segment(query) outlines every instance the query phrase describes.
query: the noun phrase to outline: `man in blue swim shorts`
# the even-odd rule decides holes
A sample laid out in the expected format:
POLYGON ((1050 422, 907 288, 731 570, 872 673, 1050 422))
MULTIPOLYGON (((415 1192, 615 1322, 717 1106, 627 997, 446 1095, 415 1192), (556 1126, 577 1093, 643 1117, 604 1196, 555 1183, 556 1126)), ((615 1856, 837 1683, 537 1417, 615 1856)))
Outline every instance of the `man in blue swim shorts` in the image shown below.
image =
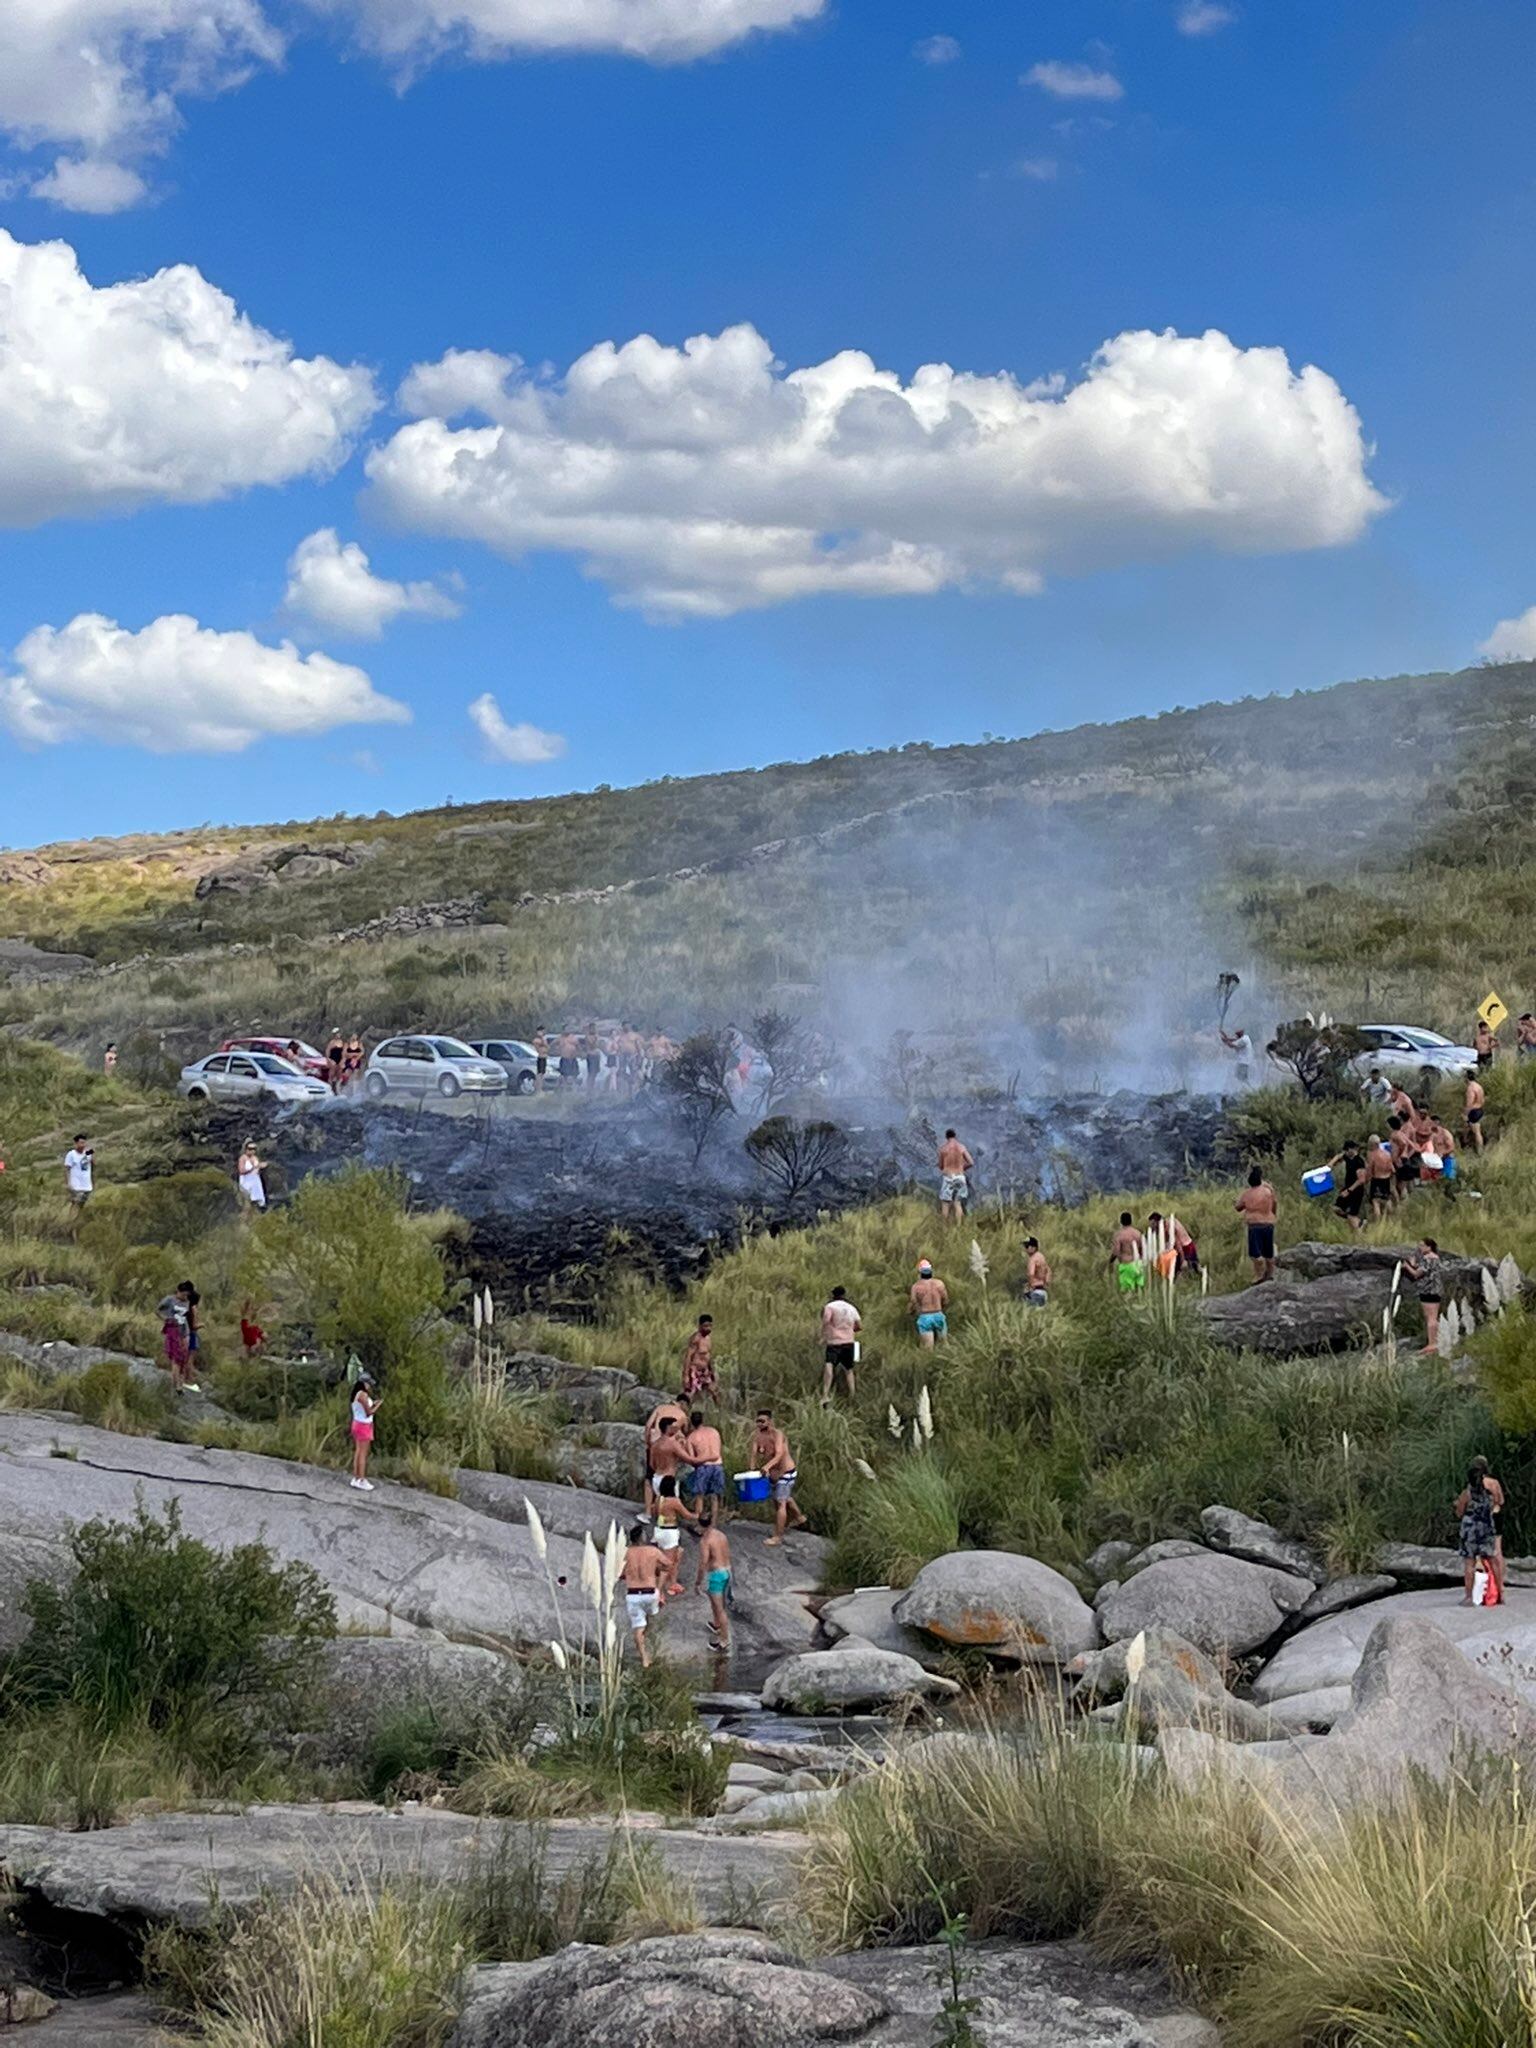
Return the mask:
POLYGON ((922 1348, 933 1349, 938 1340, 947 1334, 947 1290, 943 1282, 936 1277, 931 1262, 925 1258, 919 1262, 917 1279, 910 1289, 909 1302, 922 1348))

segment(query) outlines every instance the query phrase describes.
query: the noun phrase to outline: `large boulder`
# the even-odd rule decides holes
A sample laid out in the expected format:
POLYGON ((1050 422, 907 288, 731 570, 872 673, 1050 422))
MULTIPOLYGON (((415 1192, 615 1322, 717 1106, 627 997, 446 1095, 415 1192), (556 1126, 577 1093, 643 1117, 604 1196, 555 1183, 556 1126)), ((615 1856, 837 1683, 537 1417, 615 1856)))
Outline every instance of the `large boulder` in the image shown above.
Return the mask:
POLYGON ((644 1431, 639 1423, 597 1422, 584 1424, 562 1436, 554 1448, 553 1459, 556 1468, 582 1489, 641 1500, 645 1479, 644 1431))
POLYGON ((904 1594, 889 1588, 863 1588, 824 1602, 819 1613, 820 1630, 833 1644, 850 1637, 910 1658, 930 1669, 948 1653, 930 1637, 916 1629, 904 1626, 896 1620, 894 1610, 904 1594))
POLYGON ((880 1709, 929 1698, 952 1696, 961 1691, 958 1683, 930 1672, 911 1658, 850 1638, 831 1649, 794 1655, 778 1663, 764 1678, 761 1697, 764 1707, 792 1713, 817 1714, 862 1708, 880 1709))
POLYGON ((1289 1615, 1297 1611, 1314 1589, 1311 1582, 1293 1573, 1210 1552, 1201 1556, 1172 1559, 1149 1566, 1124 1583, 1097 1610, 1105 1641, 1119 1641, 1155 1627, 1171 1631, 1215 1658, 1227 1660, 1253 1650, 1270 1639, 1289 1615))
POLYGON ((1327 1576, 1323 1563, 1307 1546, 1283 1535, 1278 1529, 1225 1506, 1213 1505, 1201 1512, 1202 1538, 1210 1548, 1239 1558, 1285 1570, 1318 1584, 1327 1576))
POLYGON ((621 1369, 581 1365, 543 1353, 520 1349, 507 1354, 506 1363, 508 1385, 552 1396, 572 1421, 597 1422, 616 1419, 642 1424, 662 1396, 640 1382, 636 1375, 621 1369))
POLYGON ((1390 1271, 1345 1271, 1317 1281, 1275 1279, 1232 1294, 1209 1297, 1195 1304, 1213 1339, 1226 1348, 1281 1357, 1321 1354, 1365 1347, 1380 1340, 1383 1314, 1392 1296, 1390 1271))
POLYGON ((1078 1704, 1099 1708, 1123 1702, 1119 1726, 1130 1720, 1140 1732, 1172 1727, 1199 1727, 1236 1741, 1269 1740, 1278 1732, 1266 1712, 1229 1695, 1218 1666, 1198 1648, 1170 1630, 1151 1629, 1128 1641, 1114 1643, 1075 1662, 1078 1675, 1072 1698, 1078 1704), (1133 1682, 1130 1671, 1131 1643, 1140 1643, 1143 1663, 1133 1682))
POLYGON ((801 1966, 789 1953, 759 1938, 708 1933, 646 1940, 618 1950, 575 1944, 539 1962, 500 1966, 484 1971, 451 2037, 450 2048, 673 2048, 781 2048, 781 2044, 857 2040, 890 2011, 882 1997, 801 1966))
POLYGON ((1397 1580, 1383 1572, 1346 1575, 1321 1584, 1298 1612, 1297 1623, 1303 1627, 1334 1614, 1377 1600, 1397 1591, 1397 1580))
MULTIPOLYGON (((1283 1276, 1313 1282, 1350 1274, 1369 1273, 1384 1277, 1388 1284, 1398 1266, 1417 1257, 1417 1243, 1390 1246, 1303 1241, 1284 1250, 1276 1263, 1283 1276)), ((1479 1319, 1490 1306, 1482 1276, 1498 1277, 1499 1262, 1447 1253, 1442 1254, 1441 1276, 1446 1298, 1470 1304, 1479 1319)), ((1411 1282, 1401 1282, 1401 1293, 1411 1294, 1411 1282)))
POLYGON ((918 1629, 954 1648, 978 1648, 1023 1663, 1064 1663, 1097 1645, 1100 1637, 1094 1614, 1072 1583, 1053 1569, 1028 1556, 996 1551, 959 1551, 936 1559, 924 1566, 892 1611, 897 1624, 918 1629))
POLYGON ((329 1767, 365 1766, 389 1726, 407 1715, 429 1720, 446 1740, 465 1750, 494 1740, 516 1725, 525 1711, 526 1696, 520 1666, 490 1649, 418 1638, 342 1636, 320 1647, 315 1675, 322 1710, 316 1727, 296 1745, 306 1761, 329 1767))
POLYGON ((1165 1763, 1176 1784, 1196 1785, 1213 1772, 1237 1776, 1293 1801, 1319 1799, 1338 1809, 1392 1798, 1415 1776, 1441 1781, 1488 1758, 1518 1753, 1529 1763, 1536 1758, 1536 1712, 1522 1700, 1510 1674, 1501 1668, 1475 1669, 1428 1619, 1402 1615, 1376 1620, 1353 1682, 1351 1704, 1327 1735, 1240 1747, 1186 1730, 1171 1730, 1161 1743, 1165 1763))
POLYGON ((1334 1615, 1301 1630, 1284 1643, 1252 1683, 1252 1693, 1258 1702, 1270 1705, 1294 1696, 1350 1685, 1360 1665, 1365 1647, 1381 1620, 1409 1618, 1432 1625, 1470 1661, 1508 1662, 1517 1686, 1536 1699, 1536 1682, 1520 1675, 1536 1668, 1536 1592, 1512 1590, 1499 1608, 1462 1607, 1457 1594, 1441 1590, 1420 1590, 1395 1594, 1334 1615), (1506 1645, 1511 1653, 1506 1661, 1501 1654, 1506 1645))

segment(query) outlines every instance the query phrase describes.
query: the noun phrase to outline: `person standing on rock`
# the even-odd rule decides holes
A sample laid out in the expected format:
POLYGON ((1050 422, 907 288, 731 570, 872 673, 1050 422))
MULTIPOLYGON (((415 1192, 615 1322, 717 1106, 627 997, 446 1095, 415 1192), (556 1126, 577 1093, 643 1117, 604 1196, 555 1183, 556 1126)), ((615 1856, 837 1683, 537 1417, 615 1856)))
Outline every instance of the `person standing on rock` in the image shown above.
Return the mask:
POLYGON ((732 1576, 730 1546, 710 1504, 706 1502, 701 1508, 699 1516, 699 1553, 695 1585, 695 1592, 702 1583, 709 1602, 712 1629, 708 1644, 713 1651, 727 1651, 731 1645, 727 1604, 732 1576))
POLYGON ((657 1607, 662 1608, 672 1599, 682 1596, 688 1590, 678 1584, 683 1522, 698 1520, 697 1514, 681 1500, 676 1477, 666 1476, 658 1479, 654 1531, 654 1542, 663 1559, 663 1571, 657 1587, 657 1607))
POLYGON ((948 1294, 944 1283, 935 1276, 932 1264, 925 1258, 919 1262, 917 1278, 909 1290, 909 1308, 915 1319, 915 1326, 920 1346, 931 1350, 948 1332, 947 1312, 948 1294))
POLYGON ((653 1515, 657 1512, 661 1482, 669 1478, 676 1482, 685 1465, 691 1468, 693 1461, 688 1451, 683 1433, 688 1414, 686 1406, 665 1404, 653 1412, 655 1427, 647 1446, 646 1512, 653 1515))
POLYGON ((1474 1578, 1479 1563, 1483 1562, 1493 1579, 1501 1601, 1503 1597, 1503 1572, 1502 1545, 1496 1522, 1504 1507, 1504 1489, 1491 1475, 1487 1459, 1480 1456, 1472 1460, 1465 1487, 1452 1507, 1459 1520, 1459 1547, 1464 1573, 1463 1605, 1473 1605, 1474 1578))
POLYGON ((975 1164, 973 1157, 952 1128, 947 1130, 939 1150, 937 1163, 940 1177, 940 1212, 942 1220, 957 1223, 964 1219, 970 1194, 968 1176, 975 1164))
POLYGON ((1043 1308, 1048 1305, 1053 1272, 1040 1247, 1038 1237, 1030 1236, 1025 1241, 1026 1260, 1024 1298, 1027 1305, 1043 1308))
POLYGON ((379 1403, 372 1378, 365 1373, 358 1378, 352 1390, 350 1417, 350 1433, 353 1445, 352 1489, 363 1491, 373 1490, 373 1483, 366 1476, 369 1456, 374 1438, 374 1417, 379 1403))
POLYGON ((1274 1188, 1265 1178, 1261 1169, 1256 1166, 1249 1171, 1247 1186, 1234 1205, 1245 1226, 1247 1255, 1252 1263, 1255 1285, 1273 1279, 1276 1269, 1276 1235, 1278 1220, 1278 1201, 1274 1188))
POLYGON ((636 1523, 630 1528, 623 1570, 626 1618, 642 1668, 649 1668, 651 1661, 647 1640, 648 1626, 658 1609, 658 1589, 664 1570, 664 1561, 661 1553, 650 1540, 644 1523, 636 1523))
POLYGON ((1486 1092, 1481 1080, 1474 1073, 1467 1078, 1465 1097, 1465 1121, 1469 1143, 1478 1151, 1483 1151, 1485 1142, 1483 1126, 1486 1106, 1486 1092))
POLYGON ((835 1372, 842 1372, 850 1401, 854 1397, 862 1321, 858 1310, 847 1298, 846 1289, 840 1285, 834 1287, 821 1313, 819 1331, 824 1357, 822 1395, 822 1406, 829 1406, 832 1398, 835 1372))
POLYGON ((713 1500, 718 1520, 725 1518, 725 1488, 722 1439, 718 1429, 708 1424, 702 1411, 694 1409, 690 1416, 686 1449, 693 1460, 691 1494, 703 1511, 713 1500))
POLYGON ((1416 1283, 1419 1301, 1424 1315, 1426 1341, 1422 1351, 1426 1354, 1437 1352, 1442 1294, 1441 1256, 1436 1240, 1426 1236, 1420 1240, 1415 1259, 1404 1262, 1403 1272, 1416 1283))
POLYGON ((754 1468, 770 1481, 775 1510, 775 1532, 766 1542, 766 1547, 777 1547, 783 1543, 789 1518, 793 1517, 795 1528, 807 1527, 807 1519, 793 1501, 793 1493, 797 1478, 795 1463, 784 1432, 776 1426, 771 1411, 765 1408, 758 1411, 751 1454, 754 1468))
POLYGON ((1128 1210, 1121 1213, 1119 1225, 1113 1237, 1109 1262, 1119 1291, 1125 1295, 1143 1291, 1146 1285, 1145 1244, 1142 1232, 1134 1226, 1132 1214, 1128 1210))
POLYGON ((691 1403, 704 1397, 718 1403, 720 1398, 718 1380, 712 1353, 713 1321, 709 1314, 701 1314, 686 1347, 681 1376, 681 1389, 684 1399, 691 1403))

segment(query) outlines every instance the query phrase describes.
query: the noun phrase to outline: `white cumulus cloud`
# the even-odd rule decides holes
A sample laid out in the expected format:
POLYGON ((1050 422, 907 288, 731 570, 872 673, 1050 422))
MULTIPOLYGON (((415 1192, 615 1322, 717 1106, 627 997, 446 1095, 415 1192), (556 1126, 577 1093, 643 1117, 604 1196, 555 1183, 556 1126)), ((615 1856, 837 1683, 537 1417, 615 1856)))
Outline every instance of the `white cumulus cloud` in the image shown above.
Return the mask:
POLYGON ((133 163, 165 149, 179 124, 181 102, 238 86, 256 69, 279 63, 303 13, 334 20, 353 44, 408 70, 443 54, 485 62, 522 53, 607 52, 664 62, 708 56, 758 31, 785 30, 823 14, 828 0, 291 0, 91 0, 0 0, 0 133, 22 149, 64 144, 84 157, 64 160, 42 180, 43 196, 87 212, 109 211, 104 194, 128 192, 133 163))
POLYGON ((36 179, 29 187, 32 196, 44 199, 66 210, 95 215, 108 215, 124 211, 138 204, 146 195, 147 187, 141 175, 129 166, 101 158, 60 156, 48 173, 36 179))
POLYGON ((1235 19, 1235 9, 1216 0, 1183 0, 1176 17, 1176 24, 1180 33, 1190 37, 1203 37, 1217 33, 1235 19))
POLYGON ((919 41, 913 48, 913 55, 924 64, 937 67, 953 63, 961 57, 962 49, 958 40, 950 34, 935 34, 919 41))
POLYGON ((1035 64, 1024 77, 1023 83, 1035 85, 1056 98, 1112 102, 1123 98, 1125 88, 1113 73, 1083 63, 1051 60, 1035 64))
POLYGON ((85 740, 140 747, 156 753, 236 753, 262 737, 311 737, 348 724, 410 722, 408 707, 377 692, 365 672, 318 653, 303 655, 289 642, 271 648, 244 631, 220 633, 182 615, 161 616, 136 633, 99 614, 82 614, 63 627, 38 626, 17 645, 9 672, 0 669, 0 721, 17 739, 33 745, 85 740))
POLYGON ((721 615, 822 592, 899 596, 980 584, 1032 592, 1047 575, 1200 547, 1250 551, 1316 548, 1354 540, 1385 503, 1370 481, 1359 419, 1333 379, 1315 366, 1294 370, 1280 348, 1241 348, 1220 333, 1127 332, 1104 344, 1077 380, 1020 381, 927 364, 907 383, 854 350, 787 374, 757 330, 746 324, 672 348, 648 337, 593 347, 561 377, 532 373, 514 358, 461 355, 416 370, 401 390, 406 409, 433 407, 369 456, 371 490, 382 511, 406 528, 481 541, 512 557, 540 549, 571 554, 621 598, 663 615, 721 615))
POLYGON ((288 580, 284 598, 285 609, 322 629, 348 637, 375 639, 398 617, 412 615, 441 620, 459 617, 462 606, 445 590, 431 581, 398 582, 374 575, 364 549, 355 542, 343 544, 334 528, 318 530, 299 543, 288 563, 288 580))
POLYGON ((545 763, 562 757, 567 752, 567 739, 562 735, 546 731, 526 722, 513 724, 506 720, 493 693, 486 691, 468 705, 468 715, 482 737, 487 754, 495 760, 523 765, 545 763))
POLYGON ((194 268, 181 265, 129 283, 95 288, 81 272, 73 249, 63 242, 24 245, 0 228, 0 526, 30 526, 52 517, 118 510, 148 502, 207 503, 249 486, 332 472, 377 406, 371 373, 322 358, 300 359, 289 344, 257 326, 194 268))
POLYGON ((1517 616, 1499 621, 1487 639, 1480 644, 1478 651, 1498 661, 1519 661, 1536 660, 1536 604, 1517 616))

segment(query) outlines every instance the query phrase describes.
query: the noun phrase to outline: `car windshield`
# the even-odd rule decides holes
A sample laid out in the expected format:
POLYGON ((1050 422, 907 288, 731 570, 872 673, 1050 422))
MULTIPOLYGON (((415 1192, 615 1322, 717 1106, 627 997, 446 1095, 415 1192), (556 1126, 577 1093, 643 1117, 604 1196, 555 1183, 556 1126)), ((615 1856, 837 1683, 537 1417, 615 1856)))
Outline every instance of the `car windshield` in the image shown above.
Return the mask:
POLYGON ((249 1055, 262 1072, 291 1078, 295 1071, 288 1063, 271 1054, 257 1053, 249 1055))
POLYGON ((445 1059, 473 1059, 477 1057, 468 1045, 461 1041, 446 1037, 434 1037, 425 1041, 439 1057, 445 1059))
POLYGON ((1449 1047, 1452 1041, 1434 1032, 1418 1028, 1404 1028, 1402 1034, 1413 1046, 1423 1049, 1443 1049, 1449 1047))

